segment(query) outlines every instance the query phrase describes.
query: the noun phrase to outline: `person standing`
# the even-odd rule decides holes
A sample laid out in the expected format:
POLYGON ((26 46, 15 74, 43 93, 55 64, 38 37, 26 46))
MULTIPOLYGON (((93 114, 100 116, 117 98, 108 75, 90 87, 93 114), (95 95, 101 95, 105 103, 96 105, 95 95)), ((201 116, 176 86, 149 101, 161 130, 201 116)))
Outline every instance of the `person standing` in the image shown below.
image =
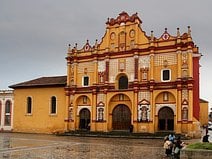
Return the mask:
POLYGON ((209 136, 207 133, 205 136, 203 136, 202 142, 209 142, 209 138, 208 140, 209 136))
POLYGON ((176 159, 180 159, 180 150, 183 148, 184 144, 181 140, 181 137, 179 136, 176 141, 175 144, 174 152, 174 156, 176 159))
POLYGON ((169 137, 169 141, 171 141, 174 145, 175 137, 174 133, 170 133, 172 134, 169 134, 168 139, 169 137))
POLYGON ((175 137, 174 133, 171 133, 171 135, 170 133, 168 137, 170 142, 172 142, 171 151, 173 150, 173 147, 175 143, 175 137))
POLYGON ((170 141, 168 136, 167 135, 164 139, 164 144, 163 148, 164 146, 166 156, 171 156, 172 153, 172 149, 173 145, 171 141, 170 141))

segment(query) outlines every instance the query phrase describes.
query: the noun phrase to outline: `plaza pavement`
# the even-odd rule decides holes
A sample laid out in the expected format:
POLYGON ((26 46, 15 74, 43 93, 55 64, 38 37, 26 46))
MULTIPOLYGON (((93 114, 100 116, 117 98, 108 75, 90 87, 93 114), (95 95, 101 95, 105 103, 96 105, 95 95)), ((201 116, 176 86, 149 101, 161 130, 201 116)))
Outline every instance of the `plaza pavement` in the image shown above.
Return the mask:
MULTIPOLYGON (((47 135, 35 134, 13 133, 0 133, 0 159, 161 159, 165 158, 162 139, 140 139, 118 138, 105 138, 85 137, 63 136, 47 135)), ((185 142, 195 142, 200 140, 198 139, 194 140, 189 140, 185 142)))

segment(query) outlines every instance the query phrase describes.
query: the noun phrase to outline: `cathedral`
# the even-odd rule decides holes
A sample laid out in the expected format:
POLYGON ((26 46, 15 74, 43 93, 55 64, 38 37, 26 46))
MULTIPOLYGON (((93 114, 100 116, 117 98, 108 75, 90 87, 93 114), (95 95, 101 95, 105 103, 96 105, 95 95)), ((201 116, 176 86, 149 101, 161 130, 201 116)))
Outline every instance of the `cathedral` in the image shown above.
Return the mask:
POLYGON ((67 64, 67 76, 45 77, 40 78, 20 83, 10 86, 14 91, 14 117, 13 130, 17 132, 30 132, 51 133, 64 131, 87 130, 96 132, 127 131, 132 128, 134 133, 154 133, 163 131, 167 131, 185 134, 193 136, 199 132, 200 125, 207 121, 201 117, 207 114, 208 104, 202 104, 199 95, 199 62, 201 55, 191 36, 191 29, 189 26, 186 33, 181 33, 179 28, 176 29, 176 35, 171 35, 166 28, 160 37, 155 37, 153 31, 148 35, 142 28, 142 22, 137 13, 129 16, 127 12, 122 12, 115 18, 107 18, 105 33, 100 41, 96 41, 92 47, 88 40, 82 48, 78 48, 77 43, 73 48, 69 45, 66 58, 67 64))

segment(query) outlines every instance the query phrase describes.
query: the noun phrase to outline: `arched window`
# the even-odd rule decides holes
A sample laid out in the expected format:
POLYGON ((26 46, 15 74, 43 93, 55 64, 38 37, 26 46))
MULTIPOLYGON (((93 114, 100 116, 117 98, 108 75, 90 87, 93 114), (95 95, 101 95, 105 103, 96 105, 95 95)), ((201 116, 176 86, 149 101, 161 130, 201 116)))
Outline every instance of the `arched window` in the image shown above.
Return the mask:
POLYGON ((7 100, 5 106, 5 126, 10 126, 11 124, 11 101, 7 100))
POLYGON ((128 89, 128 78, 126 76, 122 76, 119 78, 118 85, 119 87, 117 88, 122 89, 128 89))
POLYGON ((126 34, 123 30, 119 35, 119 49, 120 51, 124 51, 125 50, 126 42, 126 34))
POLYGON ((56 98, 57 97, 53 96, 51 98, 51 114, 56 114, 56 98))
POLYGON ((26 112, 27 114, 31 114, 32 112, 32 98, 31 97, 27 97, 27 105, 26 112))

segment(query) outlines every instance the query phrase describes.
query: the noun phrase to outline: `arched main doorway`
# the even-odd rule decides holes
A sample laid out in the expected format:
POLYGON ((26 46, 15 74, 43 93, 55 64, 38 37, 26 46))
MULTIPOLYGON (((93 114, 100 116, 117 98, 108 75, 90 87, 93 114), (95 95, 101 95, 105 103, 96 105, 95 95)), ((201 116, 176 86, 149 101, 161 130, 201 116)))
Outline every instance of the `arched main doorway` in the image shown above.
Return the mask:
POLYGON ((172 109, 168 107, 164 107, 160 109, 158 113, 158 129, 164 131, 170 131, 174 130, 174 113, 172 109))
POLYGON ((131 114, 130 110, 127 106, 123 104, 118 104, 120 105, 117 105, 114 109, 112 113, 112 126, 113 130, 129 130, 129 128, 131 124, 131 114))
POLYGON ((87 108, 83 108, 80 112, 79 114, 80 118, 80 121, 79 128, 83 130, 84 129, 88 129, 89 128, 90 120, 90 112, 87 108))

